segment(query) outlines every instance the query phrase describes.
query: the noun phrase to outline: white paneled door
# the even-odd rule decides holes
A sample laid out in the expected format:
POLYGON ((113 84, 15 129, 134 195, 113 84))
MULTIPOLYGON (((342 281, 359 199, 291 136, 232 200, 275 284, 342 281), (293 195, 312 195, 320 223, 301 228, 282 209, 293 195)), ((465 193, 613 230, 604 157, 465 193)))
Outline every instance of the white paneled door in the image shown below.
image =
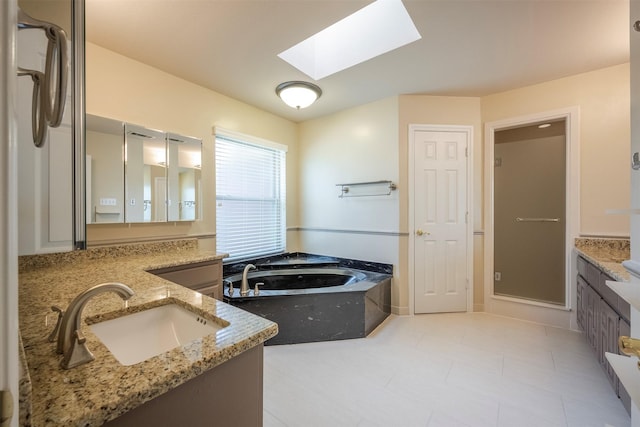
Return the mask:
POLYGON ((467 149, 469 144, 470 132, 463 130, 424 130, 412 128, 413 154, 413 228, 414 309, 415 313, 453 312, 467 310, 467 288, 469 275, 468 258, 469 254, 467 191, 467 149))

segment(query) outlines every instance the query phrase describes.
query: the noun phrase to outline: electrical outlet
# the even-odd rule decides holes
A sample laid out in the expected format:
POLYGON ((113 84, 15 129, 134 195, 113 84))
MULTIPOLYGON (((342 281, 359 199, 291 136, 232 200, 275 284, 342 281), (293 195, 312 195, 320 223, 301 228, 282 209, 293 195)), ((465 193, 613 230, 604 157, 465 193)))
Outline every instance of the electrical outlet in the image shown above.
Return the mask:
POLYGON ((495 281, 500 281, 501 279, 501 272, 496 272, 495 271, 494 276, 495 281))

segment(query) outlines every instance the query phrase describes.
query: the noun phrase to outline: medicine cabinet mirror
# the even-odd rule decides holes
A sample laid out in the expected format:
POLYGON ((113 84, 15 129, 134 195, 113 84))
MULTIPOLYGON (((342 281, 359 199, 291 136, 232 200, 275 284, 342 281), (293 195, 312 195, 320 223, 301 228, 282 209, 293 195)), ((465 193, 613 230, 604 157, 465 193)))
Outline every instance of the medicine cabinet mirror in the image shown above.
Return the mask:
POLYGON ((199 139, 142 127, 128 123, 124 125, 125 143, 125 220, 128 223, 180 221, 194 221, 201 218, 201 163, 202 141, 199 139))
POLYGON ((163 222, 167 220, 167 206, 166 202, 167 186, 167 178, 166 167, 167 163, 165 133, 126 123, 125 128, 125 217, 127 223, 154 222, 163 222))
POLYGON ((200 219, 201 199, 201 163, 202 143, 200 139, 167 133, 168 170, 168 221, 192 221, 200 219))
POLYGON ((123 223, 125 219, 124 204, 124 124, 120 121, 87 114, 86 119, 86 201, 87 211, 86 216, 87 224, 104 223, 123 223))

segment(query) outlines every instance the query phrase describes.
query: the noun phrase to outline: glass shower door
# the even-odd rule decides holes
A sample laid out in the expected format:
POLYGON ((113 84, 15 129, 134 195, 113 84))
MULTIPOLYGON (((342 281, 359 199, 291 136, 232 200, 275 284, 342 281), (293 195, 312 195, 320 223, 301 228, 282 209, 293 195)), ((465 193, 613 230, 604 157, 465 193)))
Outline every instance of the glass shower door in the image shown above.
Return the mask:
POLYGON ((564 305, 566 296, 565 275, 565 264, 566 154, 564 132, 560 135, 544 137, 533 137, 529 134, 516 138, 500 138, 498 133, 510 131, 496 131, 494 189, 494 294, 552 304, 564 305))

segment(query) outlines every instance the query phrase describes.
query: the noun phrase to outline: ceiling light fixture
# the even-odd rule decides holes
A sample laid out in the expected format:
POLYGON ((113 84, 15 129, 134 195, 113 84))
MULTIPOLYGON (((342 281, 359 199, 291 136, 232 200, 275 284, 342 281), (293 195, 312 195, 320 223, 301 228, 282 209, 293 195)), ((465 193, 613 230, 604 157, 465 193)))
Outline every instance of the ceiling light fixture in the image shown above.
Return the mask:
POLYGON ((322 94, 322 90, 316 85, 308 82, 300 81, 290 81, 279 84, 276 88, 276 94, 288 105, 293 108, 299 109, 308 107, 316 101, 322 94))
POLYGON ((551 126, 551 124, 549 123, 544 123, 546 124, 542 124, 538 125, 538 128, 541 129, 547 128, 551 126))

